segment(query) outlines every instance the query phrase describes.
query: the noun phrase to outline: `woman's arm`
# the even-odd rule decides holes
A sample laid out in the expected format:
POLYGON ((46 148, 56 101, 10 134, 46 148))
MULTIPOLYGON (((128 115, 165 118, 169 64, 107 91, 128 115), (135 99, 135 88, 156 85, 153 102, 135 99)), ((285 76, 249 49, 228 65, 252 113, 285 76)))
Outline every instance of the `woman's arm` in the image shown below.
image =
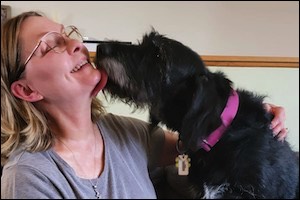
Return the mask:
POLYGON ((175 159, 178 155, 179 154, 177 150, 176 145, 178 138, 178 133, 169 131, 170 130, 165 130, 165 140, 162 153, 159 161, 159 165, 162 166, 170 165, 175 163, 175 159))

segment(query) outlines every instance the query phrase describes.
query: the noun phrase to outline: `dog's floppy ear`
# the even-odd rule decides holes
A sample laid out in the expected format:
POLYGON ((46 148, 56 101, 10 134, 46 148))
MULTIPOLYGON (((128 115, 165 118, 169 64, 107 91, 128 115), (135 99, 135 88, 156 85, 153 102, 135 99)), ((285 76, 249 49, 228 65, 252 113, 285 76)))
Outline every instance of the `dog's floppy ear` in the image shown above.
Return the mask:
POLYGON ((219 113, 221 112, 221 108, 214 106, 219 104, 220 98, 217 93, 217 91, 214 87, 214 75, 208 72, 204 75, 199 75, 195 77, 195 90, 193 96, 193 100, 183 120, 182 124, 182 128, 180 132, 180 138, 182 141, 185 149, 190 149, 194 151, 198 149, 197 145, 197 141, 201 140, 205 138, 215 129, 221 124, 221 121, 219 113))
POLYGON ((206 101, 206 91, 204 85, 207 81, 207 77, 205 76, 196 76, 195 79, 195 90, 193 96, 193 102, 190 106, 188 111, 183 119, 182 125, 183 125, 181 130, 180 133, 180 139, 182 140, 184 148, 187 149, 195 149, 196 143, 198 139, 197 137, 205 137, 204 133, 208 132, 207 131, 207 127, 204 126, 207 116, 211 116, 208 113, 213 109, 212 104, 206 101), (198 113, 200 112, 201 114, 198 113))
POLYGON ((207 68, 203 70, 205 75, 200 75, 196 76, 195 81, 195 90, 192 104, 183 120, 183 125, 180 138, 186 147, 193 149, 197 148, 197 141, 201 140, 205 138, 213 131, 222 124, 221 117, 220 117, 228 98, 230 91, 232 87, 232 82, 228 79, 225 76, 222 72, 211 73, 207 68))

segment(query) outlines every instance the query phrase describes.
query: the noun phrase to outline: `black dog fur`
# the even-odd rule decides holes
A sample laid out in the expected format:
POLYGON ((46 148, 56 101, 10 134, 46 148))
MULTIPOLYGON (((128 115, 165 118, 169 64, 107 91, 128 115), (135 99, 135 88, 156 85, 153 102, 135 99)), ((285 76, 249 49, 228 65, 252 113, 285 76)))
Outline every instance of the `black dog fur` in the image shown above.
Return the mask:
POLYGON ((221 124, 220 115, 225 106, 233 85, 223 72, 211 72, 203 63, 200 56, 188 47, 179 42, 162 35, 154 30, 144 35, 143 40, 137 44, 127 45, 114 40, 98 46, 95 60, 96 66, 105 68, 108 74, 108 82, 104 90, 110 93, 113 98, 121 99, 127 103, 133 105, 137 108, 149 108, 151 122, 155 125, 161 122, 171 129, 179 132, 180 138, 184 147, 191 158, 191 167, 189 177, 192 184, 191 197, 196 198, 228 198, 233 199, 240 198, 249 199, 253 198, 282 199, 298 198, 299 166, 299 160, 286 141, 282 142, 273 137, 270 123, 273 116, 264 109, 263 101, 265 97, 242 89, 236 89, 239 96, 239 105, 237 115, 222 137, 208 153, 197 146, 196 141, 207 136, 221 124))

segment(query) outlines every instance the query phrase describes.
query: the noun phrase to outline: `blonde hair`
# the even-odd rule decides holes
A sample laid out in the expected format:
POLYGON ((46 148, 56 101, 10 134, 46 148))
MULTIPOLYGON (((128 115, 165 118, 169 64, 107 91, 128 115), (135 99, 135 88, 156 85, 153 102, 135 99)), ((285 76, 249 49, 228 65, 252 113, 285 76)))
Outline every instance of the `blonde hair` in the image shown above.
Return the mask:
MULTIPOLYGON (((21 60, 21 43, 19 39, 20 27, 23 21, 27 18, 33 16, 38 16, 43 17, 44 15, 37 12, 32 11, 28 12, 25 12, 17 16, 6 21, 1 28, 1 165, 3 166, 12 152, 22 145, 27 151, 34 152, 46 150, 53 145, 53 137, 48 126, 45 114, 36 108, 34 104, 15 97, 11 92, 10 88, 12 83, 17 80, 18 77, 24 69, 24 65, 21 60)), ((102 114, 106 112, 100 100, 95 97, 92 101, 91 107, 92 109, 92 119, 94 122, 99 119, 102 114)))

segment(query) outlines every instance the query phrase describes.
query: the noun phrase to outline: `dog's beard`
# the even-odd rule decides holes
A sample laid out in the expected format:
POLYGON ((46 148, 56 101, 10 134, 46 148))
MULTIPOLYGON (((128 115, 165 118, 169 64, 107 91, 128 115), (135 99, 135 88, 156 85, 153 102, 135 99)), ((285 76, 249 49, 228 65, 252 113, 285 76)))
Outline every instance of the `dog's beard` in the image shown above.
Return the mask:
POLYGON ((108 74, 110 81, 114 82, 118 87, 123 88, 125 88, 125 90, 131 91, 132 83, 129 79, 129 77, 123 75, 127 73, 126 72, 124 66, 119 62, 113 59, 107 58, 101 61, 101 65, 106 66, 105 69, 108 74))

